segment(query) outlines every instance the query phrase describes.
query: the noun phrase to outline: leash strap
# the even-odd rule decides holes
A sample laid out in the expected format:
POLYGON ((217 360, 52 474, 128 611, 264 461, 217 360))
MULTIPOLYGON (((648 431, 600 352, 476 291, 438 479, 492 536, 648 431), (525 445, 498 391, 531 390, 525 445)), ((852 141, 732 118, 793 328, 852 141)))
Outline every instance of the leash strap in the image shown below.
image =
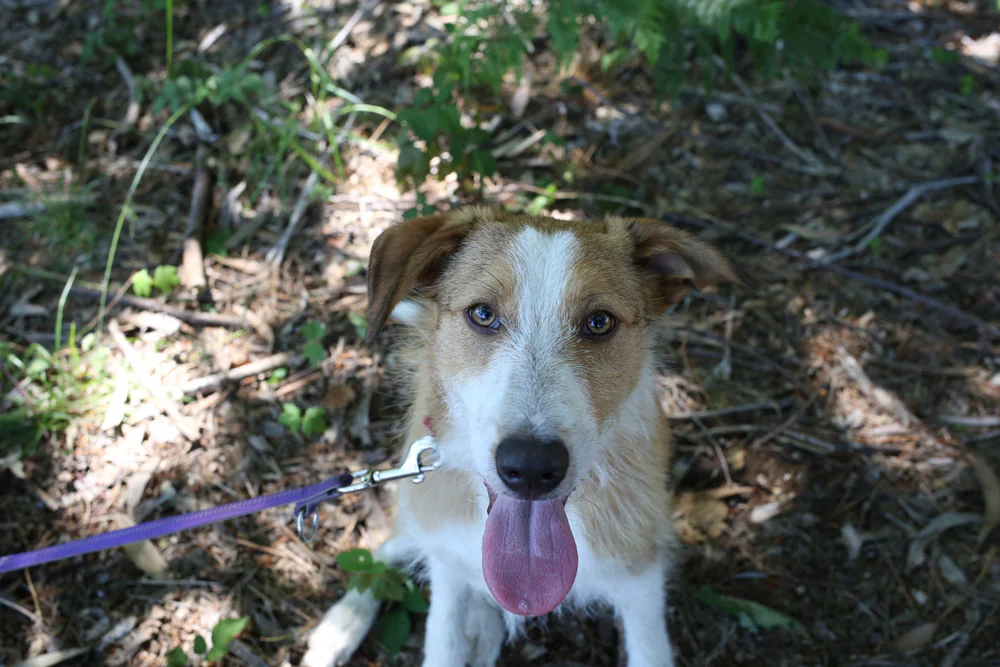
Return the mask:
MULTIPOLYGON (((296 515, 301 528, 303 518, 314 512, 318 503, 324 500, 333 500, 348 492, 355 479, 355 473, 344 473, 315 484, 301 488, 283 491, 191 513, 160 519, 118 530, 29 552, 0 557, 0 574, 81 555, 113 548, 231 519, 297 502, 296 515)), ((314 527, 318 516, 314 515, 314 527)))

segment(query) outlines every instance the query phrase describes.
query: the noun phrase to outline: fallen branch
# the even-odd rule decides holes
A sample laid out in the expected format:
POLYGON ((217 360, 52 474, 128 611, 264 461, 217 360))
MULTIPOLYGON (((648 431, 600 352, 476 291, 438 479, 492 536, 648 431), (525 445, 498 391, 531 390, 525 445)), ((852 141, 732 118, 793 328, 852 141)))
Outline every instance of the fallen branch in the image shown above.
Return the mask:
POLYGON ((204 164, 204 144, 199 144, 197 151, 194 185, 182 253, 182 259, 180 269, 180 278, 182 286, 189 291, 196 293, 205 287, 207 283, 205 274, 203 254, 200 241, 204 215, 209 193, 209 174, 204 164))
POLYGON ((214 391, 229 383, 235 383, 262 373, 287 365, 295 365, 297 358, 293 353, 279 353, 263 359, 237 367, 225 372, 210 375, 187 382, 182 387, 182 392, 186 395, 191 395, 208 391, 214 391))
MULTIPOLYGON (((109 305, 109 309, 114 306, 128 306, 144 310, 168 314, 194 326, 214 326, 238 329, 251 328, 251 324, 244 319, 236 316, 214 313, 206 313, 170 306, 154 299, 124 295, 109 305)), ((100 299, 101 295, 100 290, 75 285, 70 291, 71 294, 80 297, 92 299, 100 299)))
POLYGON ((701 229, 718 229, 726 232, 733 237, 755 246, 793 258, 810 268, 825 270, 836 273, 853 280, 899 295, 948 315, 955 320, 977 329, 988 336, 1000 339, 1000 328, 957 308, 902 286, 877 278, 856 272, 828 262, 813 259, 800 252, 786 248, 782 248, 749 234, 734 229, 727 224, 668 213, 662 216, 663 221, 701 229))
POLYGON ((848 248, 825 258, 825 261, 832 263, 863 252, 872 242, 880 236, 885 229, 898 215, 925 195, 938 190, 965 185, 972 185, 979 181, 979 176, 967 176, 962 177, 929 182, 913 186, 889 208, 873 221, 871 230, 852 248, 848 248))

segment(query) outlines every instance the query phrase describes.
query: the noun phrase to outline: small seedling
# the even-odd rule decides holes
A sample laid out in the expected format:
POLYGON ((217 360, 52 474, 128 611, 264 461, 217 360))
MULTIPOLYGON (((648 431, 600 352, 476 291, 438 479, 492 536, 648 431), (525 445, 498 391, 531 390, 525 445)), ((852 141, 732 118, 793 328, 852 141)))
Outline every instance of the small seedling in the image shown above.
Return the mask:
MULTIPOLYGON (((228 655, 231 643, 245 628, 249 620, 248 616, 237 619, 224 619, 219 621, 212 630, 212 645, 210 650, 205 639, 199 635, 194 639, 193 652, 198 655, 203 655, 205 663, 213 663, 218 662, 228 655)), ((179 646, 169 651, 166 657, 167 667, 185 667, 188 663, 188 656, 179 646)))
POLYGON ((390 603, 379 625, 379 641, 391 658, 400 652, 411 631, 413 614, 426 614, 430 606, 423 592, 404 571, 389 566, 381 561, 375 561, 370 551, 362 548, 340 553, 337 557, 337 564, 350 575, 347 589, 362 592, 370 590, 376 599, 390 603))
POLYGON ((162 294, 170 294, 180 283, 177 267, 168 265, 161 265, 156 267, 152 276, 144 269, 136 273, 131 280, 134 293, 140 297, 150 297, 155 289, 162 294))
POLYGON ((301 409, 293 403, 283 403, 282 412, 278 419, 280 423, 294 433, 301 431, 305 436, 309 437, 323 433, 327 427, 325 411, 322 407, 314 406, 309 408, 303 413, 301 409))
POLYGON ((326 326, 321 322, 312 321, 302 327, 301 332, 306 341, 303 347, 303 355, 310 363, 314 368, 319 366, 326 358, 326 351, 322 343, 322 339, 326 336, 326 326))

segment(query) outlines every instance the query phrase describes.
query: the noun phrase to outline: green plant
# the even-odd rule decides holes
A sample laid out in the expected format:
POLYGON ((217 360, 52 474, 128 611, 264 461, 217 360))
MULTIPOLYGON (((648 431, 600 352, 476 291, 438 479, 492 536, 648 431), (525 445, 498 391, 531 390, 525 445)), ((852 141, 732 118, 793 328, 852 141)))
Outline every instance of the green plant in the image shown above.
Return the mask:
POLYGON ((793 628, 798 625, 795 620, 759 603, 749 600, 722 595, 716 592, 709 586, 703 586, 697 594, 697 598, 702 602, 710 606, 738 616, 740 626, 754 634, 758 633, 760 629, 769 629, 777 627, 786 628, 793 628))
POLYGON ((47 64, 25 63, 22 75, 9 77, 0 88, 0 100, 10 106, 12 111, 19 112, 37 120, 43 120, 47 109, 52 108, 54 97, 52 81, 59 73, 53 68, 47 64))
POLYGON ((263 80, 258 74, 247 71, 248 63, 241 63, 232 67, 227 67, 213 74, 202 64, 196 61, 184 61, 174 68, 181 72, 165 80, 152 104, 151 110, 156 114, 164 109, 174 112, 184 107, 197 107, 204 103, 217 107, 230 103, 252 103, 257 94, 263 90, 263 80))
POLYGON ((349 574, 348 589, 362 592, 370 590, 375 599, 389 603, 379 625, 379 640, 391 658, 400 651, 410 633, 412 624, 411 615, 427 613, 429 606, 424 593, 405 572, 374 559, 370 551, 363 549, 355 549, 337 554, 337 564, 349 574))
POLYGON ((168 295, 180 284, 177 267, 168 265, 161 265, 156 267, 152 276, 145 268, 135 273, 132 279, 132 287, 135 294, 141 297, 150 297, 154 288, 161 294, 168 295))
POLYGON ((54 354, 37 343, 21 349, 11 343, 0 343, 0 455, 13 455, 18 458, 32 454, 43 439, 63 431, 75 419, 97 414, 114 390, 114 382, 107 370, 109 350, 97 344, 96 336, 88 333, 77 346, 75 326, 71 323, 68 347, 54 354))
POLYGON ((323 433, 327 427, 325 410, 321 407, 317 406, 310 407, 304 412, 294 403, 287 402, 282 405, 282 411, 277 421, 294 433, 301 431, 307 437, 323 433))
POLYGON ((303 355, 310 363, 314 368, 319 366, 326 358, 326 351, 322 343, 322 339, 326 336, 326 328, 324 323, 315 321, 309 323, 302 327, 301 332, 306 341, 303 347, 303 355))
POLYGON ((418 90, 411 105, 399 113, 397 178, 404 184, 418 187, 433 171, 439 179, 455 172, 461 179, 492 176, 497 167, 489 147, 490 135, 478 126, 481 120, 469 97, 474 89, 496 94, 505 75, 512 72, 519 78, 521 65, 539 34, 547 34, 550 48, 561 66, 570 63, 585 33, 606 45, 600 68, 605 71, 627 65, 644 65, 660 95, 675 95, 693 71, 705 86, 713 87, 719 75, 719 56, 726 67, 733 67, 741 50, 760 76, 775 77, 788 73, 801 77, 813 70, 826 71, 842 61, 879 64, 886 54, 875 50, 860 34, 857 24, 820 0, 726 0, 709 3, 697 0, 674 0, 666 3, 653 0, 552 0, 541 9, 537 3, 514 3, 468 0, 438 2, 440 12, 455 18, 445 25, 448 35, 414 58, 404 53, 404 58, 433 73, 431 86, 418 90), (461 121, 460 107, 472 123, 461 121))
MULTIPOLYGON (((212 641, 211 649, 201 635, 196 636, 193 645, 193 652, 197 655, 203 655, 205 662, 210 663, 218 662, 228 655, 232 641, 244 630, 249 620, 248 616, 237 619, 222 619, 213 628, 211 637, 212 641)), ((167 667, 185 667, 188 663, 188 656, 182 648, 176 647, 167 653, 167 667)))
POLYGON ((158 27, 151 18, 164 12, 167 6, 167 0, 105 0, 102 8, 100 24, 93 30, 89 31, 83 45, 81 59, 85 64, 102 58, 107 63, 112 63, 117 56, 129 57, 139 53, 142 45, 140 39, 143 28, 152 27, 155 31, 158 27))

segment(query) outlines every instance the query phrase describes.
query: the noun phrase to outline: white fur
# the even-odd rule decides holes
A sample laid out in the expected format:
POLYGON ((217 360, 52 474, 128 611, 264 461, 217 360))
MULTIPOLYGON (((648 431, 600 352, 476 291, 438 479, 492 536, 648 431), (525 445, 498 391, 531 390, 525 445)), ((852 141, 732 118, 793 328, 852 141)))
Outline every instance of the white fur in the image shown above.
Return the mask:
MULTIPOLYGON (((600 425, 594 419, 587 392, 568 358, 568 346, 576 335, 566 301, 579 248, 575 235, 568 232, 547 233, 528 227, 518 233, 510 251, 517 282, 515 289, 516 313, 497 314, 513 324, 502 336, 487 368, 477 367, 441 387, 450 428, 438 438, 444 465, 478 474, 495 488, 502 488, 492 460, 498 440, 513 430, 529 430, 542 437, 561 437, 570 451, 571 468, 558 492, 567 494, 589 476, 601 482, 611 472, 601 465, 614 441, 649 436, 646 415, 657 408, 651 354, 644 361, 642 376, 616 418, 600 425)), ((398 559, 411 549, 417 550, 431 584, 431 605, 427 620, 423 667, 492 667, 497 663, 504 635, 517 636, 526 619, 500 610, 487 589, 482 571, 482 544, 488 499, 484 489, 470 500, 482 521, 439 525, 434 531, 423 531, 411 513, 406 483, 400 487, 398 522, 401 533, 388 543, 384 553, 398 559)), ((607 558, 599 558, 581 537, 586 531, 573 507, 575 502, 587 502, 574 491, 566 508, 577 543, 579 563, 575 585, 557 612, 606 604, 614 608, 624 624, 624 640, 630 667, 672 667, 674 662, 665 624, 667 563, 636 573, 607 558)), ((360 644, 378 612, 374 599, 350 593, 330 610, 310 639, 310 649, 303 663, 307 667, 328 667, 343 663, 360 644)), ((420 306, 407 305, 392 317, 417 324, 420 306)), ((448 355, 451 351, 435 349, 431 354, 448 355)))
POLYGON ((423 305, 416 301, 407 299, 399 302, 390 314, 390 318, 400 324, 411 327, 419 326, 425 313, 423 305))

